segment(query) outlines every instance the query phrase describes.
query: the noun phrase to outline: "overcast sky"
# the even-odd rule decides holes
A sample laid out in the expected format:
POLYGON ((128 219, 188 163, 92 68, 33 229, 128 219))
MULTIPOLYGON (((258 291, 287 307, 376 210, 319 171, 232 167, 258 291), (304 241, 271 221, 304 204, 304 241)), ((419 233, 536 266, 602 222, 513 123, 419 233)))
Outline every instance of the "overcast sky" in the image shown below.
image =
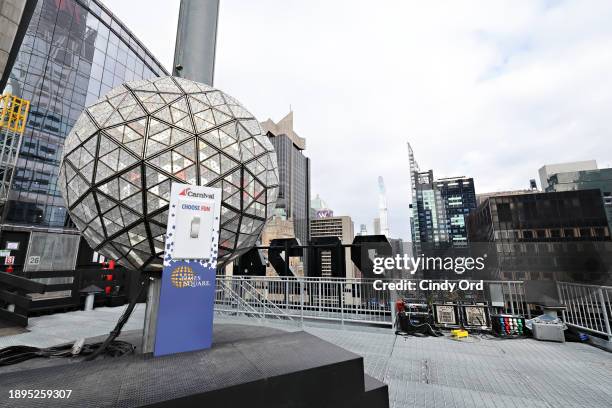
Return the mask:
MULTIPOLYGON (((433 168, 435 177, 474 176, 477 192, 526 188, 530 178, 537 178, 537 169, 543 164, 596 158, 600 167, 612 165, 612 1, 571 1, 405 1, 221 0, 217 53, 215 86, 237 98, 261 121, 270 117, 277 122, 293 107, 296 133, 307 139, 306 155, 312 159, 312 197, 319 193, 337 215, 351 215, 357 231, 363 222, 372 233, 372 219, 377 216, 377 176, 384 176, 387 189, 391 236, 409 238, 409 172, 406 142, 410 142, 422 170, 433 168)), ((169 69, 172 63, 179 0, 147 1, 103 0, 169 69)))

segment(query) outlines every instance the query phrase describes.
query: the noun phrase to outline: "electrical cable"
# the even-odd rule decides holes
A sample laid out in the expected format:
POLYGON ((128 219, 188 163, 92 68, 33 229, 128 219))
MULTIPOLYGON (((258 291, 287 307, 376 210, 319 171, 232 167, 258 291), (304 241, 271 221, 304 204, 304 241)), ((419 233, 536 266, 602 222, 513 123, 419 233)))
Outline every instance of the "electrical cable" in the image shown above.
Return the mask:
MULTIPOLYGON (((10 346, 0 350, 0 366, 6 366, 15 364, 35 358, 60 358, 84 356, 89 356, 101 349, 103 341, 84 345, 78 354, 72 353, 73 345, 71 344, 42 348, 18 345, 19 346, 10 346)), ((115 340, 107 345, 106 354, 111 356, 116 357, 132 353, 136 347, 132 344, 124 341, 115 340)))
POLYGON ((64 358, 71 357, 86 356, 85 361, 91 361, 103 353, 108 356, 115 357, 133 353, 136 347, 130 343, 116 339, 119 335, 123 327, 131 315, 139 298, 144 294, 148 286, 150 280, 148 275, 142 274, 143 278, 140 283, 141 285, 137 295, 131 299, 129 305, 118 320, 116 325, 104 341, 94 343, 84 344, 75 351, 76 344, 68 344, 43 348, 20 345, 6 347, 0 350, 0 366, 5 366, 19 363, 34 358, 64 358))
POLYGON ((413 324, 410 318, 410 312, 405 312, 407 316, 407 323, 410 329, 413 329, 409 332, 405 332, 401 330, 400 323, 400 311, 396 315, 396 330, 395 334, 404 336, 406 335, 421 336, 425 336, 440 337, 444 335, 440 331, 436 330, 428 323, 417 324, 413 324))
POLYGON ((84 361, 90 361, 94 359, 107 349, 107 348, 119 335, 123 327, 131 315, 139 298, 143 295, 148 287, 150 280, 148 274, 143 273, 142 275, 141 286, 138 293, 130 302, 128 306, 118 321, 115 327, 100 347, 96 349, 93 353, 87 356, 84 361))

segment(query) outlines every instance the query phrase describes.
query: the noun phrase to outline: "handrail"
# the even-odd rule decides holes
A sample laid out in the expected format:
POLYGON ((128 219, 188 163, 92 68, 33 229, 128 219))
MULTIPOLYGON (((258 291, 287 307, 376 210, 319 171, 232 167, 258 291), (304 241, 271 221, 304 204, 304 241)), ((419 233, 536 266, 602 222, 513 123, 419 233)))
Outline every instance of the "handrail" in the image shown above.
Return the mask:
POLYGON ((222 282, 217 279, 217 285, 222 286, 224 290, 230 294, 231 298, 241 304, 244 308, 250 310, 246 313, 250 313, 258 315, 261 319, 265 316, 260 312, 258 311, 249 304, 231 288, 225 283, 227 282, 222 282))
POLYGON ((284 317, 290 320, 293 320, 293 318, 287 314, 273 302, 270 302, 267 298, 261 299, 261 295, 258 290, 245 279, 239 280, 249 287, 251 290, 247 289, 247 293, 253 296, 253 295, 257 296, 259 301, 264 309, 270 310, 267 305, 272 305, 274 309, 278 311, 279 315, 272 313, 271 314, 279 319, 281 319, 284 317))

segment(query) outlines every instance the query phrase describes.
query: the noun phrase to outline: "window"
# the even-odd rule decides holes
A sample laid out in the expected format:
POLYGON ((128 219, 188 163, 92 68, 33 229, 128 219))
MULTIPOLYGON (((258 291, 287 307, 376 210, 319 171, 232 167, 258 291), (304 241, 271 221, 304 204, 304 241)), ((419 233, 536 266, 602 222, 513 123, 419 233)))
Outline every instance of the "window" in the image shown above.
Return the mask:
POLYGON ((512 222, 512 214, 511 210, 510 205, 509 203, 498 203, 497 206, 499 222, 512 222))

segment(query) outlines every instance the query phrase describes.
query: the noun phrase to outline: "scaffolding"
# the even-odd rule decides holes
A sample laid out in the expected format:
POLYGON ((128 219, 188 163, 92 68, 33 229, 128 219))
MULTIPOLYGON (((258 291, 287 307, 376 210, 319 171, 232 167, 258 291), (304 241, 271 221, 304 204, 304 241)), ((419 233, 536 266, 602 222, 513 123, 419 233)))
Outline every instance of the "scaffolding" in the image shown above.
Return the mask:
POLYGON ((0 96, 0 208, 3 208, 9 197, 9 192, 13 177, 29 110, 30 105, 30 101, 15 96, 9 93, 0 96))

